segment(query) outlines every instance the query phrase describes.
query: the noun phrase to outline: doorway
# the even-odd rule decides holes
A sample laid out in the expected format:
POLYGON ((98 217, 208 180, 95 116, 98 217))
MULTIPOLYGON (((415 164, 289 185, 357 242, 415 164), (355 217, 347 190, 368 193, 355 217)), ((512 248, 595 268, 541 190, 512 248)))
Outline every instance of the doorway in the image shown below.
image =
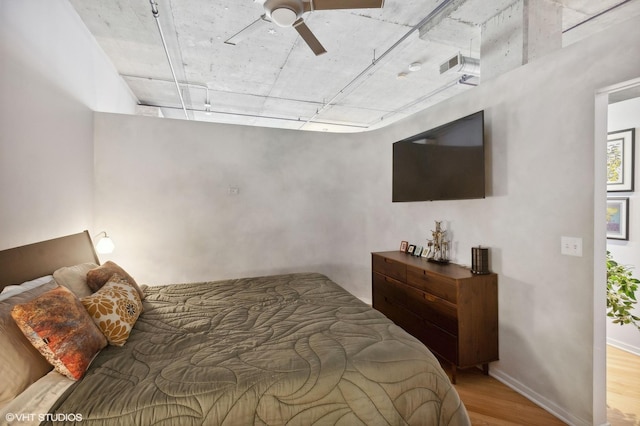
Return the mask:
MULTIPOLYGON (((613 426, 640 425, 640 382, 640 331, 632 325, 617 325, 607 318, 607 420, 613 426)), ((618 263, 631 267, 636 278, 640 267, 640 247, 637 243, 639 237, 633 232, 629 232, 632 225, 637 232, 636 224, 640 223, 640 214, 637 202, 640 198, 633 189, 639 189, 637 184, 632 187, 627 186, 618 191, 607 193, 607 199, 611 200, 612 206, 624 206, 629 225, 621 227, 622 232, 616 232, 613 238, 607 238, 607 249, 618 263), (633 209, 627 209, 626 205, 633 206, 633 209)), ((633 135, 637 146, 638 133, 636 129, 640 128, 640 97, 635 88, 610 94, 607 118, 609 135, 617 142, 630 141, 633 135)), ((639 152, 636 148, 628 157, 632 159, 631 163, 637 168, 639 152)), ((636 309, 633 314, 640 317, 640 309, 636 309)), ((628 183, 633 180, 629 175, 628 183)))
MULTIPOLYGON (((635 347, 640 353, 640 334, 633 326, 627 325, 625 331, 632 334, 632 339, 626 343, 619 341, 618 330, 610 327, 622 327, 611 324, 605 314, 606 310, 605 287, 606 279, 605 252, 610 249, 622 264, 639 263, 634 260, 640 258, 640 235, 635 235, 631 231, 629 240, 607 240, 605 209, 608 197, 630 199, 640 218, 640 192, 637 197, 633 191, 617 192, 607 192, 606 177, 606 147, 607 135, 609 131, 640 127, 640 113, 635 113, 635 118, 624 117, 622 105, 626 108, 640 108, 640 78, 630 81, 606 88, 596 94, 595 142, 594 223, 594 387, 594 424, 603 425, 608 424, 608 418, 613 426, 638 424, 640 420, 634 413, 636 402, 617 399, 615 394, 608 395, 607 388, 608 382, 613 383, 616 372, 621 370, 623 378, 627 378, 632 370, 627 370, 626 376, 620 366, 637 360, 633 354, 635 347), (622 346, 615 343, 622 343, 624 351, 617 352, 615 346, 622 346), (614 406, 607 410, 609 398, 614 406), (627 354, 631 356, 631 360, 626 359, 627 354), (608 366, 607 357, 612 360, 608 366), (638 200, 635 207, 634 198, 638 200), (607 367, 611 367, 608 374, 607 367)), ((640 264, 636 264, 636 269, 640 271, 640 264)), ((640 220, 634 220, 636 227, 640 220)), ((636 145, 639 136, 636 132, 636 145)), ((636 159, 639 151, 636 147, 636 159)), ((640 162, 636 161, 636 169, 640 162)), ((640 399, 636 404, 640 406, 640 399)))

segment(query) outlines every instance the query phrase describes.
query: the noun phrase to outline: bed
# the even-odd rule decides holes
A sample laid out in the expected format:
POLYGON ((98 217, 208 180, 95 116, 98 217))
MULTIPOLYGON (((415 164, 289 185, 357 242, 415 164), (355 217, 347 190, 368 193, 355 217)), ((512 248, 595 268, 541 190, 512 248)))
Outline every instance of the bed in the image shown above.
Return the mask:
MULTIPOLYGON (((315 273, 297 273, 273 276, 144 287, 141 311, 123 346, 108 344, 97 353, 80 379, 72 380, 53 370, 31 385, 13 400, 0 406, 3 422, 20 416, 21 424, 71 424, 80 419, 83 425, 249 425, 301 425, 320 424, 353 425, 470 425, 464 405, 436 359, 424 345, 395 325, 382 314, 365 304, 323 275, 315 273)), ((60 268, 99 262, 87 231, 79 234, 0 252, 0 287, 20 283, 53 273, 60 268)))

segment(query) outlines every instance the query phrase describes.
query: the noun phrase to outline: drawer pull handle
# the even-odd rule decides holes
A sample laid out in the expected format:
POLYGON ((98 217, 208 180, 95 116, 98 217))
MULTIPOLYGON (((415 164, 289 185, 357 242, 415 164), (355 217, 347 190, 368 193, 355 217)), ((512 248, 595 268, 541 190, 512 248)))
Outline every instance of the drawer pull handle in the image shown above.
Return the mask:
POLYGON ((391 260, 386 258, 384 259, 385 263, 393 264, 392 263, 394 262, 391 260))

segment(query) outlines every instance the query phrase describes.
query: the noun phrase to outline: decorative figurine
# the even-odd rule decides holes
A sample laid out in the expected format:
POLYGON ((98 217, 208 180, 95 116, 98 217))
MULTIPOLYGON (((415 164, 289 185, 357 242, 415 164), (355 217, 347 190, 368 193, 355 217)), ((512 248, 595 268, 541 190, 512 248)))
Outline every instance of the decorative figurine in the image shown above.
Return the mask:
POLYGON ((427 246, 429 251, 427 258, 427 260, 439 263, 449 263, 449 241, 445 240, 446 231, 441 228, 442 221, 435 221, 435 231, 432 231, 432 240, 428 240, 427 246))

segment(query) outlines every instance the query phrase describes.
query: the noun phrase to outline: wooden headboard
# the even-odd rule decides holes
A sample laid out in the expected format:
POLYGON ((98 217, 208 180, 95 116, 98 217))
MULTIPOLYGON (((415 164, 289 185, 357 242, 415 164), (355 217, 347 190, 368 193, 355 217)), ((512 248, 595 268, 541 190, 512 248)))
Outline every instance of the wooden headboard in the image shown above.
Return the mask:
POLYGON ((57 269, 64 266, 71 266, 83 263, 94 263, 99 264, 99 260, 95 251, 89 232, 85 230, 84 232, 0 251, 0 291, 7 285, 17 284, 43 276, 52 274, 57 269))

